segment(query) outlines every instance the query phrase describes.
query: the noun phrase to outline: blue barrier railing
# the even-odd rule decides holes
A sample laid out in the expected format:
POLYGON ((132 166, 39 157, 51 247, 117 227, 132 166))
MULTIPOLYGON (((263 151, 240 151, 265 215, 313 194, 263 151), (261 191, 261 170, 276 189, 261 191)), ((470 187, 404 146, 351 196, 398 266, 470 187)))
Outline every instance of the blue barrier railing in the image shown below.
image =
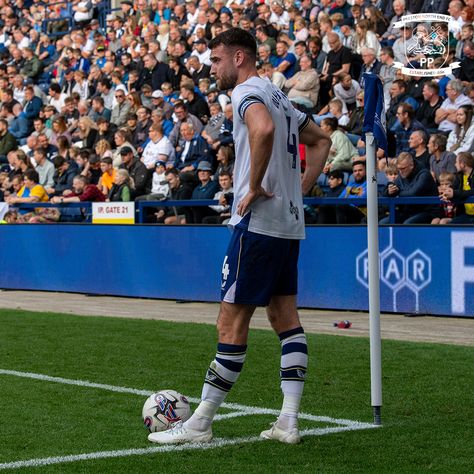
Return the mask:
MULTIPOLYGON (((145 223, 145 214, 144 209, 148 208, 167 207, 173 208, 194 207, 204 207, 219 204, 217 200, 163 200, 159 201, 136 201, 136 223, 141 224, 145 223)), ((387 206, 391 225, 394 223, 398 205, 441 205, 444 203, 437 197, 398 197, 394 198, 384 197, 379 197, 378 202, 379 206, 387 206)), ((54 204, 46 202, 47 203, 24 203, 11 206, 20 209, 30 209, 38 207, 55 207, 60 209, 67 207, 83 208, 86 222, 91 222, 92 210, 92 203, 88 202, 54 204)), ((355 198, 347 199, 337 198, 319 197, 317 198, 304 198, 304 204, 311 205, 350 205, 365 206, 367 202, 366 198, 355 198)), ((474 196, 463 202, 470 203, 474 203, 474 196)))

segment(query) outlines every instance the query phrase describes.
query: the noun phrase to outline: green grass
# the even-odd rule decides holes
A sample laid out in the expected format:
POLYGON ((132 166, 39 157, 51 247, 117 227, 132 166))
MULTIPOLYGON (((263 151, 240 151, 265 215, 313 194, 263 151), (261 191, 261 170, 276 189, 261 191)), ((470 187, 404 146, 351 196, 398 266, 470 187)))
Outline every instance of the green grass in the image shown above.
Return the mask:
MULTIPOLYGON (((286 472, 290 473, 323 472, 466 472, 471 471, 474 455, 472 439, 473 401, 473 349, 468 347, 383 341, 383 428, 304 438, 299 446, 287 446, 272 442, 238 445, 203 451, 188 451, 79 462, 36 468, 40 472, 140 472, 247 473, 286 472)), ((199 397, 204 373, 215 351, 216 329, 206 325, 111 318, 95 318, 4 310, 0 312, 0 368, 148 390, 172 388, 190 396, 199 397)), ((0 375, 0 462, 111 450, 151 447, 141 423, 141 407, 146 397, 4 375, 0 375)), ((302 411, 313 414, 371 422, 370 398, 369 339, 308 335, 310 363, 302 411)), ((279 343, 270 331, 254 330, 250 335, 248 356, 243 372, 227 401, 247 405, 278 409, 281 402, 278 377, 279 343)), ((220 438, 255 436, 273 420, 273 416, 253 416, 225 420, 214 423, 214 435, 220 438)), ((316 423, 304 421, 301 427, 318 427, 316 423)))

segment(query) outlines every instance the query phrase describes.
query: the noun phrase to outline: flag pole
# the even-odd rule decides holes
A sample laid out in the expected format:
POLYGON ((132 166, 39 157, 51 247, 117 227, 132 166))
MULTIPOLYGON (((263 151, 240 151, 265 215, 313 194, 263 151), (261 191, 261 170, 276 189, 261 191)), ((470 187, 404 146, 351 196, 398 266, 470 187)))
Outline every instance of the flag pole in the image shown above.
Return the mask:
POLYGON ((371 132, 366 132, 366 157, 367 179, 367 195, 368 223, 367 227, 368 251, 369 307, 370 347, 371 389, 371 403, 373 411, 374 425, 381 425, 382 387, 381 350, 380 311, 379 254, 378 227, 378 204, 377 169, 376 146, 374 134, 371 132))

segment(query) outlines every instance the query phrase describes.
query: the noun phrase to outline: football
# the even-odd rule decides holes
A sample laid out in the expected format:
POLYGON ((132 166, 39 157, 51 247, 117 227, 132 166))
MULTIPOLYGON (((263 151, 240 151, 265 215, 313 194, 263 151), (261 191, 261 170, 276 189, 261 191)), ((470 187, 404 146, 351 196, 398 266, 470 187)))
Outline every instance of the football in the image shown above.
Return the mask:
POLYGON ((143 421, 146 428, 151 432, 155 432, 167 430, 175 423, 181 420, 186 421, 191 415, 191 409, 188 401, 185 396, 173 390, 164 390, 153 394, 145 401, 142 412, 143 421))

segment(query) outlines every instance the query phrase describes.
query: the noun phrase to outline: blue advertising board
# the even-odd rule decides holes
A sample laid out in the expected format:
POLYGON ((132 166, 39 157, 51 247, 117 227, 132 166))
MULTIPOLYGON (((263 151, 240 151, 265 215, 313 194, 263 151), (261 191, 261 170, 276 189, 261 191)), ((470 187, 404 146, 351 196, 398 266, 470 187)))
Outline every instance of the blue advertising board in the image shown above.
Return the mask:
MULTIPOLYGON (((224 226, 184 226, 52 225, 4 225, 0 227, 1 256, 0 288, 64 291, 99 294, 201 301, 218 301, 222 263, 230 233, 224 226)), ((380 227, 380 290, 382 311, 461 316, 474 316, 474 229, 469 227, 429 226, 380 227)), ((367 230, 363 227, 307 227, 307 239, 302 243, 299 270, 299 305, 303 307, 354 310, 368 310, 368 296, 367 230)))

